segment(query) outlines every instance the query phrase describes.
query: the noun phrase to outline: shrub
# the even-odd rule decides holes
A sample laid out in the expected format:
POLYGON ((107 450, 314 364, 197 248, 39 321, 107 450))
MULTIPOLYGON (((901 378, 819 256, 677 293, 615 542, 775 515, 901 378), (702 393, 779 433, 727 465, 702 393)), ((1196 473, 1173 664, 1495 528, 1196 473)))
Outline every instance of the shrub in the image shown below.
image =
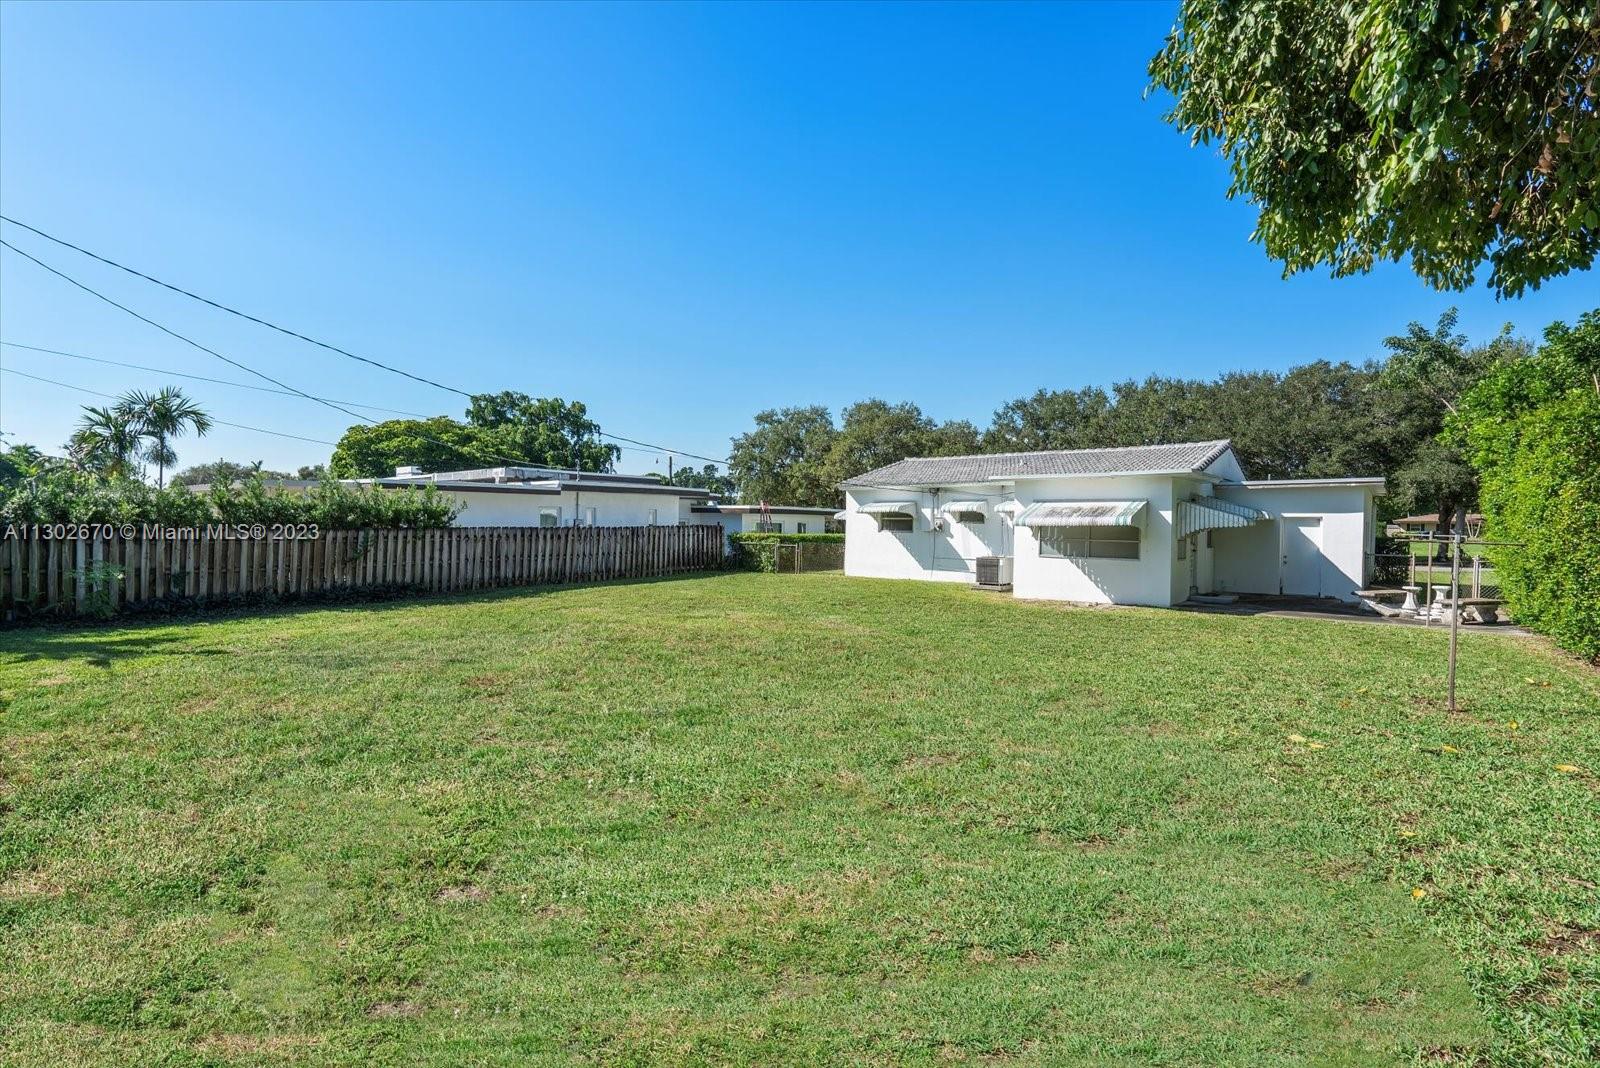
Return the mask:
POLYGON ((110 481, 63 468, 46 471, 11 488, 0 488, 0 524, 96 523, 196 526, 219 521, 234 524, 315 524, 325 529, 445 527, 451 525, 459 509, 432 487, 383 490, 360 488, 326 480, 305 493, 288 493, 257 477, 230 484, 215 484, 204 494, 176 484, 160 490, 135 480, 110 481))
POLYGON ((1485 536, 1491 543, 1486 552, 1495 563, 1509 607, 1518 621, 1552 636, 1561 646, 1592 660, 1600 660, 1600 312, 1588 312, 1573 330, 1556 323, 1535 357, 1502 364, 1470 391, 1450 426, 1481 475, 1485 536))
POLYGON ((770 573, 776 570, 777 555, 774 550, 777 545, 816 544, 828 544, 843 545, 846 536, 842 533, 789 533, 767 532, 736 532, 728 536, 732 548, 730 564, 735 569, 770 573))

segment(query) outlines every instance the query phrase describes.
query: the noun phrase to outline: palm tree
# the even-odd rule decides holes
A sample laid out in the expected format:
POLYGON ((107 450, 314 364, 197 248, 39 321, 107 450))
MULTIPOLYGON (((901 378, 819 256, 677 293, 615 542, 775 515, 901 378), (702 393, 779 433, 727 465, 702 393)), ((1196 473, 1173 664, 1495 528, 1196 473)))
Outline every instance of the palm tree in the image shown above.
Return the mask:
POLYGON ((112 408, 85 407, 83 416, 67 444, 73 459, 82 466, 114 479, 130 477, 133 460, 139 449, 141 432, 132 414, 119 406, 112 408))
POLYGON ((213 425, 211 417, 176 387, 168 386, 153 394, 134 391, 125 394, 118 403, 119 410, 126 410, 131 416, 140 436, 147 442, 142 453, 144 459, 158 465, 158 487, 164 487, 164 467, 175 463, 177 458, 171 444, 172 439, 183 436, 191 428, 197 436, 204 436, 213 425))

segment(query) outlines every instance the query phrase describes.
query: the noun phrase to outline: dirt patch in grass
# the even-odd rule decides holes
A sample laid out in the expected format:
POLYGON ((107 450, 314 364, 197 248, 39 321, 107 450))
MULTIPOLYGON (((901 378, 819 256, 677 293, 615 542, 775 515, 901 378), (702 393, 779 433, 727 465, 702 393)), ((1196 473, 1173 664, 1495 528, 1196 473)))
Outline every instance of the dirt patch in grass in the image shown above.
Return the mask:
POLYGON ((365 1010, 368 1017, 376 1019, 409 1018, 420 1016, 426 1011, 426 1007, 420 1003, 407 1000, 398 1000, 378 1003, 365 1010))
POLYGON ((1560 956, 1571 954, 1593 952, 1600 949, 1600 929, 1594 929, 1569 926, 1563 926, 1554 931, 1536 944, 1538 951, 1545 956, 1560 956))
POLYGON ((216 1034, 197 1041, 196 1046, 200 1053, 229 1058, 289 1053, 294 1050, 321 1045, 320 1037, 308 1035, 272 1035, 216 1034))
POLYGON ((480 887, 468 884, 444 887, 435 896, 435 900, 442 903, 474 903, 486 901, 490 897, 489 892, 480 887))
POLYGON ((64 885, 49 875, 36 870, 16 873, 9 878, 0 883, 0 899, 15 898, 53 898, 62 896, 65 892, 64 885))

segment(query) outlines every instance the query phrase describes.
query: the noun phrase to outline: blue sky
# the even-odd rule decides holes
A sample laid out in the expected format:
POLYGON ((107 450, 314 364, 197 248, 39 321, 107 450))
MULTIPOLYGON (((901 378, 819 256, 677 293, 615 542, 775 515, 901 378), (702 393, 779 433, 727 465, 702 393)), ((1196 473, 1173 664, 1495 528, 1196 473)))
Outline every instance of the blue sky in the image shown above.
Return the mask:
MULTIPOLYGON (((1597 304, 1593 274, 1559 279, 1519 301, 1430 291, 1399 265, 1356 279, 1289 279, 1248 240, 1254 214, 1224 199, 1225 165, 1161 123, 1162 102, 1142 98, 1145 64, 1172 20, 1174 4, 1012 6, 76 5, 11 2, 0 9, 0 207, 6 213, 156 275, 350 349, 471 390, 514 389, 584 401, 606 430, 720 458, 759 409, 819 402, 835 410, 872 394, 985 426, 996 406, 1039 387, 1072 388, 1154 373, 1190 375, 1380 355, 1381 338, 1457 304, 1468 333, 1485 337, 1510 320, 1526 335, 1597 304)), ((314 393, 412 412, 461 415, 461 400, 217 314, 4 226, 6 239, 196 340, 314 393)), ((248 377, 97 302, 6 251, 0 259, 0 338, 237 381, 248 377)), ((182 381, 220 419, 335 441, 349 419, 300 399, 182 381)), ((63 442, 87 397, 6 374, 0 377, 0 430, 51 449, 63 442)), ((328 447, 222 428, 179 449, 184 463, 223 456, 285 468, 326 458, 328 447)), ((179 379, 4 348, 5 367, 111 393, 179 379)), ((657 452, 627 451, 622 470, 662 469, 657 452)))

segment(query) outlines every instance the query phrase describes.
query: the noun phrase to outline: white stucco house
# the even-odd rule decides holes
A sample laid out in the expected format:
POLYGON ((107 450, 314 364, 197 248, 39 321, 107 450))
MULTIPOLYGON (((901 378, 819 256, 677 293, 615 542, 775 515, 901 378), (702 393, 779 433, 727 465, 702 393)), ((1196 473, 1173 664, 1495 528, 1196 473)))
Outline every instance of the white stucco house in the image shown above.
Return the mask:
POLYGON ((501 467, 425 474, 409 468, 399 468, 394 476, 372 480, 383 487, 432 486, 461 507, 456 526, 643 526, 697 524, 708 522, 693 512, 694 506, 712 503, 716 496, 706 490, 666 485, 651 477, 527 467, 501 467))
POLYGON ((825 533, 834 521, 836 508, 783 505, 767 505, 764 513, 761 505, 739 505, 708 503, 692 505, 691 512, 697 517, 694 522, 710 522, 722 524, 726 533, 766 531, 777 533, 825 533))
POLYGON ((973 583, 982 559, 987 578, 999 570, 1019 597, 1086 602, 1165 606, 1183 602, 1195 593, 1291 594, 1349 600, 1367 584, 1376 530, 1374 499, 1386 490, 1381 477, 1261 481, 1246 478, 1229 440, 1151 446, 907 459, 845 481, 846 575, 973 583))

